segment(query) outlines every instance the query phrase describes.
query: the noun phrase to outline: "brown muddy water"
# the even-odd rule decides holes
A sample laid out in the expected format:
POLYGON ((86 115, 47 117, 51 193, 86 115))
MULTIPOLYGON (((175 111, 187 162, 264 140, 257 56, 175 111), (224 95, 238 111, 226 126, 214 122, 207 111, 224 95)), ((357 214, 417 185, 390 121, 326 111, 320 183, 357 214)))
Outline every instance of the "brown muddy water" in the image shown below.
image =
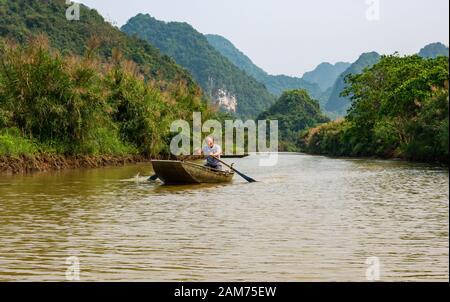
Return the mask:
POLYGON ((170 187, 146 182, 144 177, 152 174, 149 164, 16 176, 0 176, 0 281, 65 281, 74 259, 79 261, 80 281, 367 281, 366 273, 374 267, 368 259, 377 259, 380 281, 449 281, 449 169, 419 164, 391 161, 351 159, 336 159, 298 154, 283 154, 275 167, 260 167, 258 155, 226 161, 236 163, 236 167, 259 181, 250 185, 236 175, 233 183, 224 185, 206 185, 170 187))

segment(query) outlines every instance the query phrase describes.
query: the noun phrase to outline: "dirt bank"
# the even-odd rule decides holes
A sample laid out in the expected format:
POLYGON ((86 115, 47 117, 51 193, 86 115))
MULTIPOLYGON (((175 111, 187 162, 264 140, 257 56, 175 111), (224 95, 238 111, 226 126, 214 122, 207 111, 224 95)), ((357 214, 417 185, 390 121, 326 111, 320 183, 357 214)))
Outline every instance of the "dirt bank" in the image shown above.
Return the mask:
POLYGON ((67 169, 86 168, 96 168, 110 166, 118 166, 141 162, 148 162, 150 159, 146 157, 138 155, 122 156, 73 156, 51 155, 37 155, 35 156, 22 156, 18 157, 4 156, 0 156, 0 174, 5 174, 10 175, 15 174, 52 171, 67 169))

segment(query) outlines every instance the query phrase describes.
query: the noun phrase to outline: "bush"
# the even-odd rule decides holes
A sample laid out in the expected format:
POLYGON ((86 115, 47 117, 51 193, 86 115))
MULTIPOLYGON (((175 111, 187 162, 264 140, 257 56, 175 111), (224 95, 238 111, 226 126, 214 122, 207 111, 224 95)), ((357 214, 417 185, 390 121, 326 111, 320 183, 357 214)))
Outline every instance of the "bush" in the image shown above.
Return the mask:
POLYGON ((310 130, 302 134, 303 149, 309 152, 334 155, 367 156, 398 157, 418 161, 432 162, 437 161, 448 164, 449 148, 449 85, 448 58, 424 59, 417 56, 400 57, 396 55, 383 57, 380 62, 361 74, 350 76, 348 81, 349 85, 343 94, 352 96, 352 106, 344 121, 332 122, 310 130))
POLYGON ((32 155, 38 152, 38 148, 35 143, 28 139, 24 138, 20 135, 20 130, 13 128, 8 129, 2 129, 0 132, 0 155, 15 156, 28 155, 32 155))
MULTIPOLYGON (((173 134, 169 132, 171 122, 178 119, 191 120, 193 111, 202 112, 205 119, 213 113, 203 101, 201 91, 192 90, 188 83, 181 81, 175 84, 146 81, 135 63, 122 59, 120 52, 114 50, 112 61, 108 64, 102 63, 96 58, 94 49, 87 49, 85 57, 77 57, 69 54, 65 56, 49 48, 47 38, 40 36, 24 46, 0 42, 0 122, 0 128, 13 127, 20 129, 20 136, 39 145, 39 152, 75 155, 118 155, 139 153, 150 156, 169 152, 169 143, 173 134)), ((4 137, 5 145, 0 154, 12 152, 9 138, 4 137)), ((29 153, 38 150, 28 149, 29 153)))
POLYGON ((106 128, 95 128, 90 135, 91 135, 90 139, 84 142, 83 144, 77 145, 71 148, 70 153, 74 154, 93 155, 123 155, 138 154, 138 149, 130 144, 122 142, 117 131, 106 128))

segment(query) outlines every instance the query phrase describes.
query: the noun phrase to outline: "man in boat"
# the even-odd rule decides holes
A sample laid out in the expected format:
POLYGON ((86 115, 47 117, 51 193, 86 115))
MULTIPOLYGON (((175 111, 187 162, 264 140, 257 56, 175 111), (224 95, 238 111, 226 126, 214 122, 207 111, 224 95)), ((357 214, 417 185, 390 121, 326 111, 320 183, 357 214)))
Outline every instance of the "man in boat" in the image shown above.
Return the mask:
POLYGON ((215 158, 214 157, 220 158, 220 157, 222 153, 222 149, 220 145, 216 144, 213 138, 208 136, 205 140, 206 144, 201 151, 202 154, 207 156, 205 166, 218 170, 222 170, 222 166, 220 162, 215 158))

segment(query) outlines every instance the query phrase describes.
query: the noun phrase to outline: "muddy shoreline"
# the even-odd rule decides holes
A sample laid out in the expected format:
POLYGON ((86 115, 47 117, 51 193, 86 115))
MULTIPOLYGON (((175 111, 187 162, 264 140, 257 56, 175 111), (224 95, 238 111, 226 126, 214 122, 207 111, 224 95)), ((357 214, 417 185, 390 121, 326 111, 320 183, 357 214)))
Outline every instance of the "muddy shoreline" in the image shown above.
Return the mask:
POLYGON ((56 171, 69 169, 88 168, 97 168, 111 166, 122 166, 126 164, 148 162, 152 159, 141 155, 115 156, 75 156, 53 155, 36 155, 34 156, 0 156, 0 174, 3 175, 26 174, 30 173, 56 171))

